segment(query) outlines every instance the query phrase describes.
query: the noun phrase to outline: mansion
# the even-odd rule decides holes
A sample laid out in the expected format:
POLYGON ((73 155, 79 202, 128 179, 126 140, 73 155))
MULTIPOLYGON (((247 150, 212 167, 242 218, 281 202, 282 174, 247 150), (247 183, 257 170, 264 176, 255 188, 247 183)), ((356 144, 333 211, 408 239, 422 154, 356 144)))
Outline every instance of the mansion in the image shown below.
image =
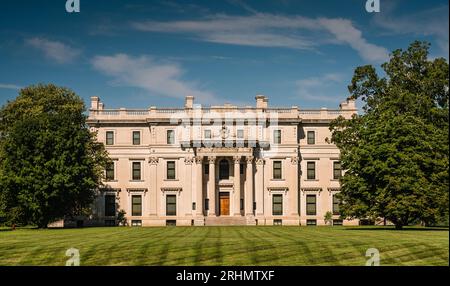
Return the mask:
POLYGON ((88 120, 88 124, 92 131, 97 132, 97 139, 104 143, 111 160, 106 169, 104 185, 98 192, 94 208, 94 218, 103 225, 115 225, 118 211, 123 210, 129 226, 156 226, 175 225, 179 226, 232 225, 325 225, 324 215, 328 212, 333 213, 332 225, 358 225, 358 220, 343 220, 339 218, 339 202, 335 195, 339 192, 339 179, 342 174, 338 148, 326 139, 331 137, 328 124, 340 115, 347 119, 357 112, 354 100, 348 100, 340 104, 339 109, 331 110, 325 108, 314 110, 302 109, 296 106, 279 108, 269 106, 267 97, 258 94, 255 106, 236 106, 229 104, 205 107, 194 103, 194 97, 186 96, 184 107, 176 108, 160 108, 152 106, 147 109, 107 109, 98 97, 92 97, 88 120))

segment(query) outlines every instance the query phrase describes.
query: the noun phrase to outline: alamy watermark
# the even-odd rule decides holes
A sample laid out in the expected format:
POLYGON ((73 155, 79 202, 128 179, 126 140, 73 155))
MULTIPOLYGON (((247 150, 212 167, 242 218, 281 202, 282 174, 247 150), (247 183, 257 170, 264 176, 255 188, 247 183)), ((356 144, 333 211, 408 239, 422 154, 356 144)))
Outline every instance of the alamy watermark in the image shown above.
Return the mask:
POLYGON ((373 13, 374 12, 379 13, 380 11, 380 0, 367 0, 365 7, 367 12, 369 13, 373 13))
POLYGON ((79 13, 80 11, 80 0, 67 0, 66 3, 65 7, 67 12, 70 13, 79 13))
POLYGON ((378 249, 374 248, 369 248, 368 250, 367 248, 366 254, 365 256, 370 258, 366 261, 366 266, 380 266, 380 254, 378 249))
POLYGON ((74 248, 70 248, 66 251, 65 255, 69 257, 70 257, 66 262, 66 266, 80 266, 80 254, 78 249, 74 248))

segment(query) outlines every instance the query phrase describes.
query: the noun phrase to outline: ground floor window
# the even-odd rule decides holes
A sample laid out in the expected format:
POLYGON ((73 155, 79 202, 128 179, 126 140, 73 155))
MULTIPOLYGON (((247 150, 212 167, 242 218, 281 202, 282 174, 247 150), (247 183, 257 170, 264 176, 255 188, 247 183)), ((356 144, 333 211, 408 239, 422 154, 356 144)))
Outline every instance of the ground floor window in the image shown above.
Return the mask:
POLYGON ((306 200, 306 214, 309 215, 316 215, 316 195, 307 195, 306 200))
POLYGON ((115 220, 105 220, 104 223, 105 226, 115 226, 116 224, 115 220))
POLYGON ((141 195, 133 195, 132 198, 132 216, 141 216, 142 214, 142 199, 141 195))
POLYGON ((142 226, 142 221, 140 220, 132 220, 131 222, 131 226, 142 226))
POLYGON ((273 224, 274 225, 282 225, 282 220, 280 219, 274 219, 273 224))
POLYGON ((116 214, 116 204, 115 199, 116 201, 115 195, 105 195, 105 216, 115 216, 116 214))
POLYGON ((209 199, 206 198, 205 201, 205 210, 209 210, 209 199))
POLYGON ((273 201, 273 205, 272 212, 273 210, 273 215, 282 215, 283 213, 283 198, 281 194, 274 194, 272 197, 273 201))
POLYGON ((308 219, 307 222, 307 226, 316 226, 317 224, 317 220, 313 219, 308 219))
POLYGON ((342 226, 343 224, 343 220, 341 219, 334 219, 333 221, 333 225, 336 226, 342 226))
POLYGON ((336 195, 333 195, 333 215, 338 215, 340 214, 339 205, 340 201, 339 198, 336 197, 336 195))
POLYGON ((166 198, 166 215, 169 216, 176 216, 176 195, 167 195, 166 198))

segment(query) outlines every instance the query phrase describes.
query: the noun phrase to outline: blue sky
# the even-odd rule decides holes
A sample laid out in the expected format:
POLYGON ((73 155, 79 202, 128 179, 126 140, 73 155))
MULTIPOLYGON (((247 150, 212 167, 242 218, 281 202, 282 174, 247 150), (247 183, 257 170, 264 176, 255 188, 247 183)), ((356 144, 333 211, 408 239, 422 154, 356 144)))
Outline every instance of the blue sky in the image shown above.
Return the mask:
POLYGON ((207 105, 229 102, 241 105, 254 105, 255 94, 263 94, 269 97, 269 104, 275 106, 298 106, 302 108, 335 108, 348 96, 347 89, 355 67, 367 64, 378 66, 387 59, 389 52, 397 48, 405 48, 415 39, 432 42, 431 56, 448 58, 449 46, 448 0, 381 0, 381 13, 366 13, 364 0, 285 0, 273 1, 259 0, 247 1, 239 0, 217 1, 80 0, 82 12, 69 14, 65 10, 66 0, 3 0, 0 4, 0 105, 17 96, 20 87, 38 83, 53 83, 71 88, 88 102, 90 96, 97 95, 109 107, 147 108, 151 106, 182 106, 185 95, 194 95, 197 102, 207 105))

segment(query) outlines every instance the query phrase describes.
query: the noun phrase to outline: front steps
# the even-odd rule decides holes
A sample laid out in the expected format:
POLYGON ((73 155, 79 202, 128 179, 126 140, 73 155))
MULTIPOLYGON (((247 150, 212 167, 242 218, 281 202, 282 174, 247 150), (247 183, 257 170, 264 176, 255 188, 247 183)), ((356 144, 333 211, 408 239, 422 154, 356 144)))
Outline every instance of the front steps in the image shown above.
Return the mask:
POLYGON ((210 217, 205 217, 205 226, 219 226, 244 225, 248 225, 248 220, 246 217, 240 216, 235 217, 231 216, 227 217, 228 216, 221 216, 217 217, 213 216, 208 216, 210 217))

